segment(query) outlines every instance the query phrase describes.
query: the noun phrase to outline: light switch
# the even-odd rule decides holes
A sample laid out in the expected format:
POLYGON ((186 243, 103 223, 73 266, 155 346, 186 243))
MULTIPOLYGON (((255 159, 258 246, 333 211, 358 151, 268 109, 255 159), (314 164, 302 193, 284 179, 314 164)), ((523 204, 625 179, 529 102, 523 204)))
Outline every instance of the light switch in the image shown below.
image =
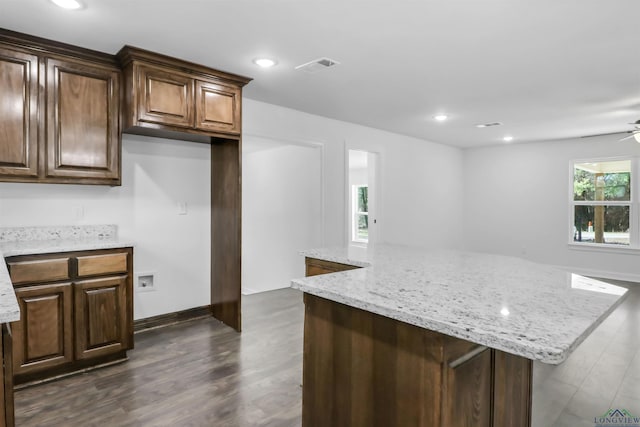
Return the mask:
POLYGON ((179 202, 178 205, 178 214, 181 215, 187 215, 188 211, 188 209, 187 202, 179 202))

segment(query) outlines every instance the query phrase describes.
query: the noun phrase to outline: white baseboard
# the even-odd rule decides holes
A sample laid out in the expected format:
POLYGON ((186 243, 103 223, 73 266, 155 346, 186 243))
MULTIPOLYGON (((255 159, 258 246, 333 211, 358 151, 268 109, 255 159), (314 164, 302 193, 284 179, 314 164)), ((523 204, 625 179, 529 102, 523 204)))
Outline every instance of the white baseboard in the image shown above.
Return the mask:
POLYGON ((288 285, 284 285, 286 286, 278 286, 261 289, 256 289, 243 287, 242 290, 242 295, 249 295, 257 293, 266 292, 274 290, 287 288, 291 286, 288 285))

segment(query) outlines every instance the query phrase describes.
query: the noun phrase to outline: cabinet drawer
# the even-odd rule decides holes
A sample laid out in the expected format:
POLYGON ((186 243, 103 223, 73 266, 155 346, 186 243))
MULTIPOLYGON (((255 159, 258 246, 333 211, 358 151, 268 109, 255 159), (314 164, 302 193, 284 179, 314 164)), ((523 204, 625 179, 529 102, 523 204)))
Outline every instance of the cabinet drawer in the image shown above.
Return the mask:
POLYGON ((116 254, 109 254, 89 256, 83 256, 77 257, 77 273, 79 277, 84 276, 89 276, 112 273, 120 273, 127 272, 127 253, 118 253, 116 254))
POLYGON ((63 258, 40 260, 13 262, 8 262, 10 276, 13 284, 30 283, 35 282, 63 280, 69 278, 69 258, 63 258))

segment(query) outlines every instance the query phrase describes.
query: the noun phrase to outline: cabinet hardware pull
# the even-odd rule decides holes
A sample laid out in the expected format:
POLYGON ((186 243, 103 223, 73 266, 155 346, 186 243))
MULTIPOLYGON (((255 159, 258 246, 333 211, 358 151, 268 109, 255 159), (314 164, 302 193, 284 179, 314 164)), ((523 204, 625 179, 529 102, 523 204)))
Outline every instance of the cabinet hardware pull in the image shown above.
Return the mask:
POLYGON ((466 362, 472 359, 483 352, 489 348, 485 346, 478 346, 471 351, 456 359, 449 363, 449 367, 453 369, 466 362))

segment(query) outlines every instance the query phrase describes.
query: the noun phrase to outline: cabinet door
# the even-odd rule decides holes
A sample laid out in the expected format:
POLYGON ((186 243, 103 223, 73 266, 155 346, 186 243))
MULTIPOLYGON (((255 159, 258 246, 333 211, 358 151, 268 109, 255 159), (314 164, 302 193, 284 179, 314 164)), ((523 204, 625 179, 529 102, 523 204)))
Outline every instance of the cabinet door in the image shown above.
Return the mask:
POLYGON ((16 289, 15 293, 20 307, 21 319, 11 324, 13 335, 13 374, 19 374, 35 372, 71 362, 73 358, 72 335, 72 292, 70 283, 55 284, 25 287, 16 289))
POLYGON ((126 276, 117 276, 83 281, 75 283, 75 353, 78 360, 102 356, 126 350, 128 346, 127 329, 126 288, 126 276))
POLYGON ((36 56, 5 48, 0 45, 0 117, 2 121, 0 128, 0 177, 36 177, 38 172, 37 133, 38 95, 38 60, 36 56))
POLYGON ((75 62, 48 58, 46 70, 47 118, 46 147, 47 154, 46 177, 68 178, 118 180, 120 175, 120 141, 119 128, 120 106, 119 100, 120 84, 120 74, 118 70, 87 63, 75 62))
POLYGON ((138 121, 189 128, 193 128, 194 122, 193 109, 194 105, 193 90, 193 78, 155 68, 142 65, 137 65, 136 82, 138 101, 138 121))
POLYGON ((473 426, 482 427, 488 427, 492 425, 491 419, 492 395, 492 358, 490 349, 483 347, 477 347, 455 360, 449 363, 444 370, 445 391, 443 409, 444 426, 455 427, 473 426))
POLYGON ((238 88, 208 82, 196 81, 196 128, 207 131, 216 131, 240 133, 240 120, 241 102, 240 89, 238 88))

